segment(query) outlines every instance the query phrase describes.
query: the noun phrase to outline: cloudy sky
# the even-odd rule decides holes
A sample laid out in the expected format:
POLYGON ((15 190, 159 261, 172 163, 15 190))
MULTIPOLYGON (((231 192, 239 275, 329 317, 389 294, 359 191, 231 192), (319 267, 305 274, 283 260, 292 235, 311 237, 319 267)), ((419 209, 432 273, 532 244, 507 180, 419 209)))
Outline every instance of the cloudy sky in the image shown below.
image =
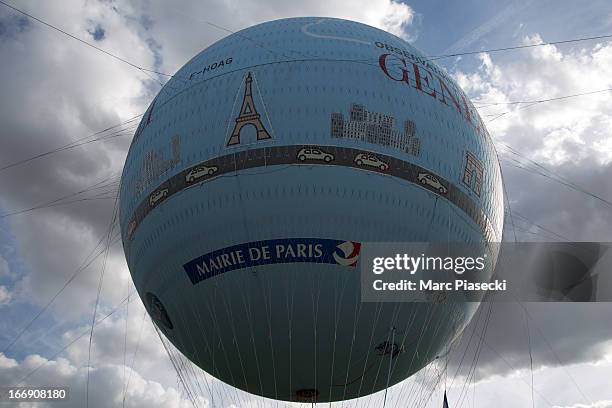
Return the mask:
MULTIPOLYGON (((9 385, 25 377, 25 384, 68 384, 73 395, 67 406, 84 407, 91 319, 102 273, 97 320, 113 313, 96 326, 92 341, 89 399, 91 406, 166 407, 193 406, 178 383, 176 373, 131 284, 119 241, 108 234, 119 177, 136 121, 129 121, 144 111, 167 78, 126 64, 0 5, 0 175, 0 385, 9 385), (17 166, 12 163, 65 146, 70 147, 17 166), (93 137, 88 136, 119 123, 125 124, 93 137), (42 311, 33 324, 25 326, 42 311)), ((602 39, 576 43, 535 47, 518 51, 482 53, 438 60, 473 99, 496 142, 503 169, 517 237, 526 240, 612 241, 612 92, 603 92, 538 104, 503 104, 508 102, 540 100, 612 88, 612 40, 602 39)), ((13 5, 138 66, 171 74, 193 56, 231 31, 276 18, 314 15, 347 18, 385 29, 409 41, 429 55, 451 54, 550 41, 612 34, 612 8, 607 0, 592 0, 584 7, 571 0, 464 1, 460 2, 372 0, 308 0, 297 2, 277 0, 124 1, 104 0, 21 0, 13 5)), ((416 406, 439 407, 445 382, 452 406, 522 407, 532 405, 539 407, 612 408, 612 305, 606 304, 494 304, 484 340, 478 341, 489 305, 485 306, 464 337, 473 339, 459 344, 445 376, 436 364, 390 390, 390 400, 399 405, 408 394, 416 406), (465 348, 468 361, 479 358, 472 375, 469 363, 458 364, 465 348)), ((243 393, 233 392, 203 374, 214 392, 197 396, 199 406, 278 406, 243 393)), ((380 395, 345 404, 349 406, 379 406, 380 395)))

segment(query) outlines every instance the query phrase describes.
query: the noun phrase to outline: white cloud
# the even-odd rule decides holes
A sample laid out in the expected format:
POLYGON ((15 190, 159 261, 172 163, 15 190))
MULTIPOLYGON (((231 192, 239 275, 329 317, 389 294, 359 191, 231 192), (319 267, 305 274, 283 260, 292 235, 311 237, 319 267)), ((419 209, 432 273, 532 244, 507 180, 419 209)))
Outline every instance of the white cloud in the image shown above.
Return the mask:
MULTIPOLYGON (((0 68, 3 97, 11 99, 0 114, 4 134, 8 139, 0 150, 0 161, 7 163, 51 149, 133 116, 144 110, 148 98, 150 79, 141 72, 32 21, 28 21, 15 36, 0 37, 0 54, 8 56, 0 68)), ((64 206, 59 206, 9 218, 11 228, 16 238, 17 251, 29 273, 18 277, 16 295, 23 301, 44 304, 61 286, 101 237, 111 218, 113 200, 95 200, 64 206)), ((107 142, 89 145, 61 154, 48 161, 44 160, 4 171, 0 175, 3 211, 21 209, 81 190, 121 169, 129 141, 128 136, 107 142)), ((104 28, 105 36, 98 46, 145 66, 153 66, 155 59, 153 52, 129 19, 114 10, 112 3, 71 0, 58 8, 49 3, 20 3, 21 7, 70 32, 89 41, 94 41, 88 32, 95 23, 104 28)), ((65 318, 72 318, 84 312, 93 301, 101 264, 97 262, 78 277, 58 300, 56 310, 65 318)), ((129 278, 120 249, 116 245, 110 253, 107 277, 126 288, 129 278)), ((106 301, 115 302, 123 294, 105 287, 103 294, 106 301)), ((0 21, 7 26, 15 26, 17 20, 9 18, 5 7, 0 12, 0 21)))
MULTIPOLYGON (((158 382, 146 380, 136 371, 125 371, 123 366, 103 363, 90 370, 89 404, 93 407, 122 406, 125 394, 125 406, 130 408, 147 407, 157 407, 186 408, 194 405, 186 398, 175 387, 165 387, 158 382), (126 393, 123 391, 129 377, 129 386, 126 393)), ((38 368, 37 372, 27 379, 27 385, 32 387, 41 386, 69 387, 69 400, 61 405, 68 407, 81 407, 85 406, 86 396, 87 368, 73 365, 70 361, 64 358, 49 360, 38 355, 30 355, 19 361, 7 358, 0 352, 0 384, 13 384, 15 380, 26 376, 34 370, 38 368)), ((197 397, 197 406, 205 408, 209 406, 208 402, 205 398, 197 397)), ((56 407, 57 402, 39 403, 35 406, 46 407, 56 407)))
MULTIPOLYGON (((377 5, 377 2, 366 2, 363 15, 357 16, 356 20, 363 22, 382 29, 391 33, 408 41, 412 41, 416 40, 416 35, 408 33, 409 27, 415 20, 415 12, 408 4, 397 1, 392 0, 380 2, 377 5)), ((355 9, 359 9, 358 5, 355 9)))
POLYGON ((600 400, 602 401, 597 401, 591 404, 577 404, 569 406, 562 407, 558 406, 554 406, 553 408, 612 408, 612 400, 600 400))
POLYGON ((0 285, 0 307, 8 305, 11 301, 12 297, 11 293, 6 286, 2 285, 0 285))
MULTIPOLYGON (((612 92, 604 92, 539 104, 486 105, 491 102, 543 100, 612 87, 612 41, 598 43, 585 43, 575 47, 550 45, 502 54, 480 54, 480 67, 472 71, 459 71, 455 73, 458 82, 468 93, 476 105, 483 105, 478 109, 498 147, 513 211, 525 215, 534 222, 563 235, 570 240, 610 241, 612 228, 609 215, 610 206, 569 186, 553 182, 550 177, 561 177, 607 200, 612 199, 612 186, 608 181, 612 175, 612 159, 610 136, 612 132, 612 92), (550 171, 536 167, 526 159, 535 160, 550 171), (521 153, 521 158, 509 151, 504 143, 521 153), (530 168, 529 172, 516 166, 530 168)), ((542 43, 542 38, 535 34, 523 38, 524 44, 542 43)), ((534 239, 523 234, 521 239, 534 239)))
MULTIPOLYGON (((573 408, 609 408, 607 404, 612 398, 612 391, 609 386, 609 379, 612 374, 612 364, 608 361, 602 361, 596 364, 587 363, 567 364, 563 366, 543 365, 533 371, 533 381, 534 387, 533 396, 536 407, 573 408)), ((451 375, 454 371, 449 368, 447 387, 450 406, 467 406, 508 408, 532 406, 531 373, 528 367, 501 376, 477 373, 473 383, 451 380, 451 375)), ((479 360, 491 358, 492 350, 485 345, 479 360)), ((540 362, 545 353, 534 351, 533 357, 534 365, 540 362)), ((525 344, 522 352, 524 360, 529 364, 529 355, 525 344)), ((501 356, 513 364, 513 358, 502 350, 501 356)), ((497 346, 496 342, 487 336, 488 345, 497 346)), ((443 387, 439 387, 438 393, 440 400, 443 387)), ((435 407, 440 405, 434 404, 427 406, 435 407)), ((472 354, 467 354, 466 359, 470 358, 472 354)), ((470 369, 465 366, 465 372, 470 369)), ((496 359, 500 360, 499 354, 496 359)))
MULTIPOLYGON (((594 160, 600 165, 609 164, 611 157, 608 147, 612 128, 611 113, 612 91, 542 104, 529 108, 518 105, 484 107, 480 109, 482 115, 489 120, 488 127, 495 137, 530 152, 532 158, 557 166, 577 161, 586 163, 594 160), (507 111, 511 112, 495 119, 496 115, 507 111)), ((495 64, 491 55, 480 54, 481 66, 477 71, 470 73, 458 72, 457 77, 461 86, 471 94, 475 103, 541 100, 612 87, 612 42, 579 49, 562 50, 554 45, 546 45, 515 53, 512 59, 507 58, 495 64)), ((537 44, 543 41, 538 34, 524 37, 524 44, 537 44)))

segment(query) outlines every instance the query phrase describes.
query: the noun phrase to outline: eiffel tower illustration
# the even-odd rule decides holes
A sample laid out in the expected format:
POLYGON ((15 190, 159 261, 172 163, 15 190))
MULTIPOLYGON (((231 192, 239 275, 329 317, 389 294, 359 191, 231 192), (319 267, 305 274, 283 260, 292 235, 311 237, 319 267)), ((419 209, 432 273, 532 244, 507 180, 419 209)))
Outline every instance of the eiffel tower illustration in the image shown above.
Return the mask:
POLYGON ((245 91, 241 109, 239 114, 235 121, 236 122, 230 138, 227 144, 229 146, 240 144, 240 130, 246 125, 250 124, 254 125, 257 131, 257 141, 261 140, 270 139, 271 137, 265 128, 260 118, 260 114, 256 110, 252 95, 252 90, 251 86, 252 82, 252 77, 249 71, 245 80, 245 91))

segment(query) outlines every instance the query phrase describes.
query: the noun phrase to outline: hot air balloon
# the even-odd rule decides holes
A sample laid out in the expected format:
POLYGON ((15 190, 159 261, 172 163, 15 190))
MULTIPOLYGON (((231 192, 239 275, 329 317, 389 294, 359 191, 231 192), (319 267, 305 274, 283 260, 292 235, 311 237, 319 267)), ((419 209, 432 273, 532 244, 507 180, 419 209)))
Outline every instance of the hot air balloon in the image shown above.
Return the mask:
POLYGON ((290 18, 260 24, 227 36, 193 57, 167 82, 146 111, 135 134, 125 163, 120 193, 120 218, 124 251, 135 286, 157 326, 176 348, 202 369, 233 387, 274 399, 315 402, 344 400, 370 394, 406 379, 437 357, 470 321, 478 303, 425 302, 417 303, 361 302, 359 257, 362 242, 448 241, 486 244, 502 240, 503 200, 501 174, 493 143, 478 113, 453 79, 409 43, 387 32, 356 22, 330 18, 290 18))

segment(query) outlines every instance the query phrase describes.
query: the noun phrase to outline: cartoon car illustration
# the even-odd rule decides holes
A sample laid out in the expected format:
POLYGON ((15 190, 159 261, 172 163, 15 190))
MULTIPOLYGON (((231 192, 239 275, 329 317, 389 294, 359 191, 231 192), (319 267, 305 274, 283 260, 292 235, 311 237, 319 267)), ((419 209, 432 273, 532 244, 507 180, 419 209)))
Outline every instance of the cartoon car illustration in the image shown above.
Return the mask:
POLYGON ((436 177, 429 173, 419 173, 418 178, 419 181, 424 185, 428 185, 438 190, 441 194, 446 194, 448 190, 447 189, 436 177))
POLYGON ((311 160, 322 160, 328 163, 334 160, 334 155, 329 153, 325 152, 318 148, 303 148, 298 152, 297 157, 300 161, 311 160))
POLYGON ((218 166, 197 166, 188 172, 186 176, 186 182, 192 182, 201 177, 206 176, 211 176, 218 171, 218 166))
POLYGON ((384 162, 374 155, 370 153, 360 153, 355 157, 354 162, 359 166, 367 166, 374 167, 378 168, 383 171, 387 170, 390 166, 384 162))
POLYGON ((155 206, 158 202, 162 200, 166 197, 168 196, 168 190, 169 189, 165 188, 156 191, 151 194, 150 199, 150 206, 155 206))

